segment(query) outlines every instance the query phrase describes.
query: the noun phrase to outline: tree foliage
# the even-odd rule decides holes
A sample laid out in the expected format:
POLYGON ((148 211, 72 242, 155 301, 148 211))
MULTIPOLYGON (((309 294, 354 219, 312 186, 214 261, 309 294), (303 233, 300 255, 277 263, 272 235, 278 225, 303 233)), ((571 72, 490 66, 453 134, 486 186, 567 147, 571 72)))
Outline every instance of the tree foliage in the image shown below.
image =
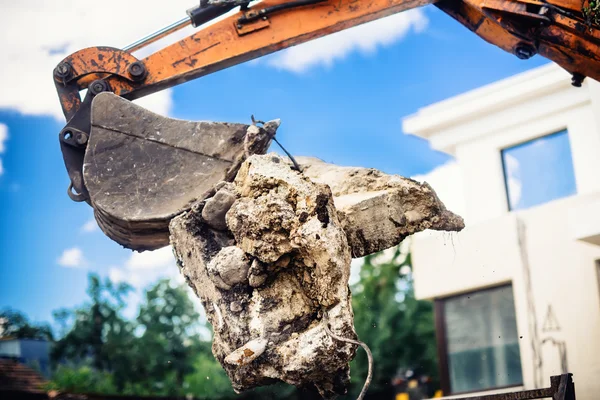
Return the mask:
POLYGON ((58 390, 70 393, 89 393, 116 394, 119 392, 113 382, 112 374, 102 371, 98 371, 88 366, 74 367, 59 365, 53 374, 52 379, 45 387, 46 390, 58 390))
POLYGON ((113 373, 114 383, 119 390, 124 388, 127 376, 131 375, 134 354, 131 353, 135 339, 134 333, 135 325, 121 316, 121 312, 126 305, 125 298, 132 288, 125 283, 115 284, 108 279, 102 280, 98 275, 89 274, 87 293, 90 299, 84 305, 71 310, 63 309, 55 312, 55 318, 65 327, 71 323, 71 328, 53 347, 51 356, 55 364, 59 362, 66 362, 72 365, 83 365, 92 367, 96 371, 113 373))
POLYGON ((139 347, 138 355, 139 371, 147 379, 152 382, 162 382, 166 376, 175 381, 175 388, 166 392, 173 395, 180 392, 186 375, 194 371, 195 354, 202 354, 211 353, 209 347, 200 343, 198 330, 200 317, 189 298, 187 293, 181 286, 174 286, 167 280, 161 280, 157 284, 147 291, 145 301, 142 305, 137 320, 138 326, 143 332, 137 343, 139 347))
MULTIPOLYGON (((392 380, 400 369, 417 369, 434 378, 437 376, 437 365, 433 311, 431 302, 415 300, 413 286, 411 259, 410 254, 401 250, 402 245, 385 252, 365 257, 360 273, 360 281, 352 287, 355 327, 360 340, 368 344, 373 354, 374 362, 373 380, 368 393, 370 398, 393 398, 392 380)), ((366 378, 368 365, 366 354, 360 349, 351 365, 352 387, 349 398, 356 398, 366 378)))
MULTIPOLYGON (((118 285, 90 274, 88 292, 89 300, 80 307, 55 313, 56 318, 63 326, 64 334, 54 347, 53 360, 68 364, 58 368, 51 384, 53 388, 76 392, 93 392, 106 394, 183 396, 191 395, 199 399, 286 399, 290 400, 316 398, 313 392, 282 384, 256 389, 236 396, 225 372, 212 355, 210 341, 201 340, 200 328, 204 326, 184 287, 173 285, 169 280, 161 280, 146 291, 136 320, 127 320, 122 315, 126 296, 132 288, 122 284, 118 285)), ((436 376, 436 356, 432 305, 428 302, 416 300, 414 296, 410 256, 398 247, 381 254, 367 256, 361 269, 359 282, 352 287, 355 324, 359 338, 370 346, 374 357, 374 378, 368 394, 370 398, 394 398, 391 380, 401 368, 419 369, 431 376, 436 376)), ((352 386, 347 398, 356 398, 367 375, 367 358, 360 348, 351 366, 352 386)))
POLYGON ((8 308, 0 311, 0 338, 32 339, 45 340, 52 340, 53 338, 52 330, 48 324, 38 324, 30 322, 26 315, 18 311, 8 308))
MULTIPOLYGON (((212 357, 209 343, 201 341, 199 337, 200 318, 184 287, 174 285, 168 280, 161 280, 147 290, 136 320, 128 320, 122 316, 126 298, 132 288, 125 284, 115 284, 107 279, 103 280, 96 275, 90 274, 87 293, 89 300, 81 306, 73 309, 65 309, 55 312, 55 317, 65 331, 63 336, 55 345, 52 352, 52 358, 55 364, 65 364, 69 367, 59 367, 52 383, 55 388, 77 392, 95 392, 103 394, 119 393, 133 395, 153 395, 178 396, 188 393, 186 376, 194 372, 199 359, 212 361, 212 367, 222 368, 212 357)), ((226 382, 229 393, 233 393, 230 384, 226 382)))
POLYGON ((193 366, 194 371, 185 377, 185 384, 188 392, 194 394, 200 398, 221 399, 227 399, 231 398, 234 392, 228 377, 223 369, 210 352, 201 352, 195 358, 193 366))

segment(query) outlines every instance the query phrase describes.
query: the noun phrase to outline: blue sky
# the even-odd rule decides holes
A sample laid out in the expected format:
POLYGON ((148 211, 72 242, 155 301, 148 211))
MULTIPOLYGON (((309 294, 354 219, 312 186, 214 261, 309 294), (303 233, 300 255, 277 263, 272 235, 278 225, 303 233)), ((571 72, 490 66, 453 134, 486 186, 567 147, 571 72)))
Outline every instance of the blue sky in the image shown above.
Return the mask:
MULTIPOLYGON (((432 150, 424 140, 402 134, 401 119, 421 107, 546 63, 541 57, 522 61, 485 42, 433 6, 403 17, 367 24, 359 31, 273 55, 261 60, 232 68, 188 83, 148 100, 148 105, 173 117, 185 119, 248 122, 251 114, 263 120, 279 118, 283 121, 277 137, 293 154, 315 156, 334 163, 378 168, 386 172, 409 176, 426 173, 449 160, 448 156, 432 150)), ((160 3, 152 7, 142 7, 149 17, 141 16, 140 27, 110 26, 110 31, 93 24, 86 13, 103 12, 105 4, 62 1, 47 10, 36 10, 31 16, 28 2, 7 6, 0 18, 5 30, 27 24, 35 27, 31 34, 16 38, 2 37, 0 45, 9 60, 0 79, 0 119, 0 156, 2 167, 0 177, 0 307, 8 306, 24 311, 35 320, 51 320, 52 310, 80 304, 85 297, 86 275, 92 271, 142 287, 161 274, 172 276, 177 272, 169 252, 133 254, 106 238, 91 221, 92 211, 86 204, 71 203, 65 192, 69 183, 56 136, 65 123, 57 117, 58 101, 52 87, 51 72, 57 60, 75 50, 90 45, 122 46, 148 32, 178 19, 189 4, 176 9, 183 2, 160 3), (75 28, 66 29, 61 22, 74 18, 75 28)), ((143 2, 136 0, 124 7, 137 7, 143 2)))

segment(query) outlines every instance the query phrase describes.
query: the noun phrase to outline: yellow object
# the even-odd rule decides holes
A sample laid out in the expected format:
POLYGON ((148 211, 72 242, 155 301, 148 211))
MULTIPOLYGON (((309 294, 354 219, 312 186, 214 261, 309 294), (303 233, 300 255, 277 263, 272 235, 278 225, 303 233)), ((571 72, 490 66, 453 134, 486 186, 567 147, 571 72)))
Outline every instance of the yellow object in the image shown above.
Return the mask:
POLYGON ((409 397, 408 393, 398 393, 396 396, 395 400, 410 400, 409 397))

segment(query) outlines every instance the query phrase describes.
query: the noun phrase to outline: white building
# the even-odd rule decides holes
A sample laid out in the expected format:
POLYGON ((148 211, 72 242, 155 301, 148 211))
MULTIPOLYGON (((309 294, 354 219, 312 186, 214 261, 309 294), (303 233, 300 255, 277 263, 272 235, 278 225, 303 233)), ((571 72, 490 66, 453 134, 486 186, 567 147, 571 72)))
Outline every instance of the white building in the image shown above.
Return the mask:
POLYGON ((445 394, 515 391, 550 386, 549 377, 569 371, 574 374, 577 399, 600 399, 600 83, 587 79, 581 88, 571 87, 569 75, 558 67, 550 64, 421 109, 403 120, 405 132, 427 139, 433 148, 454 156, 455 162, 442 167, 425 177, 449 208, 465 217, 466 229, 458 234, 424 232, 414 237, 412 250, 417 298, 435 300, 441 377, 445 394))

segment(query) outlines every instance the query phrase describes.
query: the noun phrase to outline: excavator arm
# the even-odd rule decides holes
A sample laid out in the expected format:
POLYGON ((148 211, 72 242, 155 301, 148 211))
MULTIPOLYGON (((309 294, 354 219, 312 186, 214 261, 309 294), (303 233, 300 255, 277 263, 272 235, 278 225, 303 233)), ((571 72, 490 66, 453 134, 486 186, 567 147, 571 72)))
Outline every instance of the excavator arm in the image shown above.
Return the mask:
POLYGON ((600 80, 600 34, 597 28, 596 4, 571 0, 350 0, 265 0, 252 6, 240 0, 202 0, 200 6, 188 11, 188 18, 143 39, 128 48, 92 47, 75 52, 62 60, 54 70, 54 81, 67 123, 59 135, 64 160, 71 182, 68 192, 72 200, 88 202, 94 209, 96 218, 107 235, 126 247, 138 250, 154 249, 168 244, 168 221, 196 201, 210 195, 218 181, 232 179, 242 160, 250 154, 266 151, 279 124, 273 121, 262 126, 222 123, 202 125, 160 117, 128 102, 147 95, 280 50, 393 14, 432 3, 487 41, 522 59, 529 58, 537 53, 557 63, 573 75, 573 84, 578 87, 586 76, 600 80), (226 14, 238 6, 240 11, 199 30, 195 33, 142 59, 137 58, 131 53, 174 31, 190 24, 197 27, 226 14), (87 93, 82 100, 79 93, 85 89, 87 93))

